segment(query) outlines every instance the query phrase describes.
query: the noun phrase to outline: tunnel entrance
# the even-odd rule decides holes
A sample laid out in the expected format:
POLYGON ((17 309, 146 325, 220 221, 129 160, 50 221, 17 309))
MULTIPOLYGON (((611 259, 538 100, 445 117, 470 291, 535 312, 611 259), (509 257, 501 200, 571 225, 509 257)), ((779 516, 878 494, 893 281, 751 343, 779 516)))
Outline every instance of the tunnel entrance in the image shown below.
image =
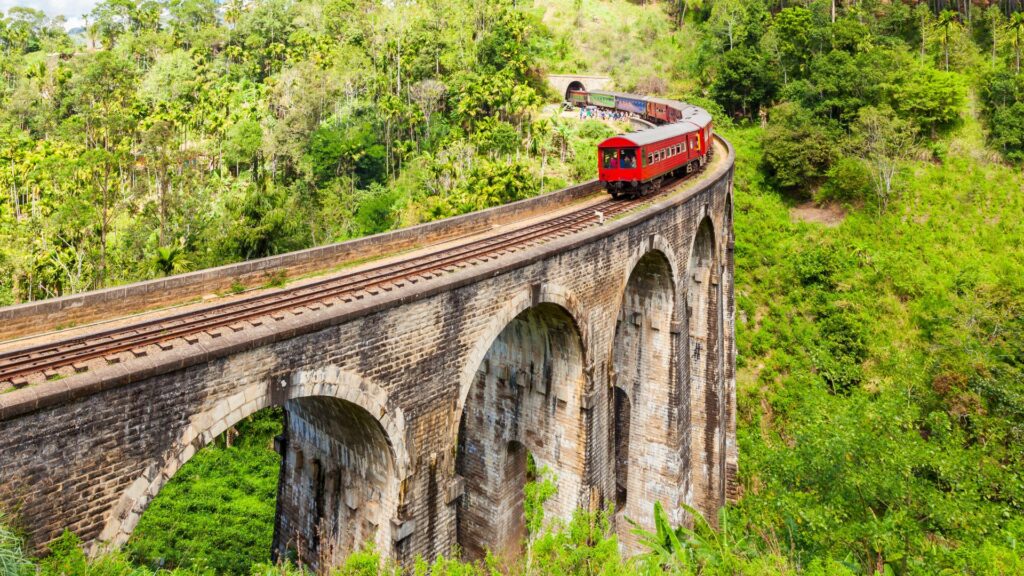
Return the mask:
POLYGON ((488 550, 510 559, 518 557, 526 530, 523 515, 523 489, 527 481, 526 466, 528 454, 538 467, 547 467, 557 481, 558 491, 545 505, 545 517, 569 518, 580 502, 585 454, 585 434, 580 408, 584 379, 583 349, 579 332, 567 311, 553 304, 540 304, 521 313, 505 327, 493 342, 476 372, 463 408, 459 430, 456 471, 464 480, 465 491, 457 504, 457 540, 466 560, 484 559, 488 550))
POLYGON ((610 414, 613 422, 610 461, 614 462, 616 485, 616 530, 626 553, 637 550, 639 545, 631 525, 623 519, 627 517, 647 529, 653 529, 653 503, 658 500, 670 510, 674 509, 679 490, 679 401, 679 387, 674 384, 672 326, 675 302, 672 268, 665 254, 659 251, 651 251, 641 257, 631 272, 624 291, 616 326, 613 357, 615 378, 614 394, 611 399, 610 414))
POLYGON ((568 86, 564 95, 566 101, 569 101, 569 93, 576 91, 586 91, 584 85, 579 80, 573 80, 568 86))

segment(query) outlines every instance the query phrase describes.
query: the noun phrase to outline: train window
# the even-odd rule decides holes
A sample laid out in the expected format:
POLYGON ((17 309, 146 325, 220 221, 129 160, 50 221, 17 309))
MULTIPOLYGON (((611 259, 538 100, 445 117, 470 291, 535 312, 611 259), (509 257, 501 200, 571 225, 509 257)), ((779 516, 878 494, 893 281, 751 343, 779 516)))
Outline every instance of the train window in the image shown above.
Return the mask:
POLYGON ((648 156, 647 163, 649 165, 653 164, 654 162, 654 156, 653 154, 649 154, 648 156))
POLYGON ((619 167, 618 156, 618 149, 604 149, 602 156, 602 165, 604 169, 616 169, 619 167))
POLYGON ((621 152, 621 167, 625 169, 631 169, 636 168, 636 151, 633 149, 623 149, 621 152))
POLYGON ((687 148, 686 146, 686 142, 684 140, 681 144, 682 151, 684 151, 685 152, 687 148))

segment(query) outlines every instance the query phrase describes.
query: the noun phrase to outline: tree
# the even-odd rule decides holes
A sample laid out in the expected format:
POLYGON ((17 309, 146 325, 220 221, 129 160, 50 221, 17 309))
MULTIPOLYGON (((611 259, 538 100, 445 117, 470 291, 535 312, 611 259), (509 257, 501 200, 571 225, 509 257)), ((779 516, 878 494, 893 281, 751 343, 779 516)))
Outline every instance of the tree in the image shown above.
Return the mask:
POLYGON ((984 21, 991 40, 991 61, 995 63, 997 56, 997 51, 1001 30, 1005 25, 1005 19, 999 6, 992 4, 984 12, 984 21))
POLYGON ((178 163, 178 157, 179 147, 176 128, 170 121, 161 120, 154 123, 141 134, 141 150, 145 156, 146 164, 146 171, 152 176, 157 194, 158 234, 158 246, 162 248, 166 246, 168 235, 168 227, 171 214, 176 208, 172 182, 172 166, 178 163))
POLYGON ((845 51, 834 50, 813 60, 810 65, 807 80, 790 84, 782 95, 799 101, 816 115, 838 121, 845 126, 855 119, 860 108, 867 105, 878 104, 885 95, 884 87, 888 79, 885 73, 886 68, 892 65, 894 59, 892 52, 873 49, 859 52, 854 56, 845 51))
POLYGON ((166 276, 186 271, 190 265, 182 245, 179 243, 166 246, 161 246, 157 248, 153 257, 153 265, 161 275, 166 276))
POLYGON ((928 66, 916 66, 900 70, 892 80, 890 100, 898 113, 904 118, 914 122, 922 129, 927 129, 934 135, 938 129, 950 127, 958 121, 966 98, 965 89, 958 75, 934 69, 928 66))
POLYGON ((708 27, 711 32, 720 38, 725 38, 730 52, 736 45, 745 41, 747 34, 746 18, 747 14, 746 4, 741 0, 716 0, 712 6, 708 22, 708 27))
POLYGON ((826 129, 815 121, 810 112, 795 103, 783 103, 770 110, 770 122, 762 137, 764 153, 763 160, 769 174, 780 187, 792 190, 797 190, 816 184, 826 175, 835 154, 834 136, 826 129))
POLYGON ((1016 12, 1011 15, 1008 26, 1013 35, 1011 40, 1015 53, 1015 72, 1020 75, 1021 67, 1021 60, 1022 42, 1024 35, 1024 12, 1016 12))
POLYGON ((134 34, 144 30, 156 30, 159 26, 162 6, 154 0, 143 0, 137 4, 134 0, 105 0, 95 6, 90 13, 96 33, 101 40, 105 48, 111 49, 121 35, 130 32, 134 34))
POLYGON ((784 73, 784 82, 788 83, 789 75, 802 76, 807 64, 811 59, 812 34, 814 30, 813 15, 810 10, 798 6, 784 9, 775 16, 772 27, 772 31, 778 45, 784 73))
POLYGON ((761 107, 770 104, 778 89, 778 79, 773 69, 759 51, 746 46, 726 52, 719 58, 715 76, 711 89, 712 96, 728 113, 749 118, 757 117, 761 107))
POLYGON ((431 119, 435 113, 441 109, 444 103, 444 98, 447 92, 447 88, 444 83, 434 79, 426 79, 418 82, 411 86, 409 90, 409 95, 412 101, 419 107, 425 121, 424 131, 429 137, 431 125, 431 119))
POLYGON ((945 71, 949 72, 949 48, 951 37, 951 32, 959 28, 960 24, 959 19, 959 13, 949 10, 943 10, 939 15, 938 20, 938 24, 942 29, 943 32, 941 40, 944 54, 944 67, 945 71))
POLYGON ((993 116, 991 122, 991 141, 998 146, 1003 153, 1009 160, 1020 163, 1024 161, 1024 102, 1018 101, 1008 106, 998 109, 993 116))
POLYGON ((40 40, 46 28, 46 14, 40 10, 18 6, 14 6, 8 10, 5 35, 12 47, 16 53, 24 53, 40 49, 40 40))
POLYGON ((229 28, 233 30, 238 23, 245 9, 244 0, 229 0, 225 3, 224 12, 224 19, 229 28))
POLYGON ((917 129, 909 122, 898 118, 891 110, 867 107, 862 110, 853 128, 856 152, 871 168, 874 178, 874 186, 879 212, 885 212, 894 195, 894 180, 903 162, 912 157, 915 151, 917 129))
POLYGON ((89 184, 89 190, 96 195, 96 203, 99 207, 100 258, 98 279, 101 286, 106 280, 107 237, 114 209, 120 202, 126 187, 131 156, 131 137, 136 126, 134 81, 136 74, 130 62, 110 51, 103 51, 95 54, 83 62, 70 86, 71 100, 75 113, 69 121, 81 127, 83 143, 87 150, 76 160, 80 177, 89 184))
POLYGON ((676 20, 676 28, 682 28, 685 23, 685 18, 687 10, 700 10, 704 4, 703 0, 676 0, 676 5, 674 9, 676 20))

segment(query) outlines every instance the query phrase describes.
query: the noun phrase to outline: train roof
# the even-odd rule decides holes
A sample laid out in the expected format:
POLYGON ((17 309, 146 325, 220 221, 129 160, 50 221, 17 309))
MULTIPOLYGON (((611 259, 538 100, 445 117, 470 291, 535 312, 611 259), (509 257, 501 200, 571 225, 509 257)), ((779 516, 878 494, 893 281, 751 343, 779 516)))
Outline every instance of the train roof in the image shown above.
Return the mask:
POLYGON ((617 147, 626 146, 644 146, 671 138, 694 132, 700 129, 700 126, 688 121, 681 121, 652 128, 615 136, 604 141, 599 146, 613 146, 617 147))
POLYGON ((680 111, 681 115, 680 120, 691 122, 695 125, 702 128, 708 126, 712 120, 710 113, 700 107, 680 101, 655 97, 650 97, 614 91, 594 90, 589 92, 591 93, 640 101, 652 102, 665 105, 671 107, 680 111))
POLYGON ((643 100, 647 99, 644 96, 633 94, 614 91, 598 90, 592 90, 591 93, 614 96, 619 97, 636 100, 643 100))
POLYGON ((708 126, 712 120, 711 115, 703 108, 693 105, 680 102, 676 102, 680 106, 676 106, 680 111, 682 120, 691 122, 699 126, 704 127, 708 126))
POLYGON ((686 104, 678 101, 662 98, 656 97, 644 97, 647 101, 670 106, 676 108, 680 108, 686 104))

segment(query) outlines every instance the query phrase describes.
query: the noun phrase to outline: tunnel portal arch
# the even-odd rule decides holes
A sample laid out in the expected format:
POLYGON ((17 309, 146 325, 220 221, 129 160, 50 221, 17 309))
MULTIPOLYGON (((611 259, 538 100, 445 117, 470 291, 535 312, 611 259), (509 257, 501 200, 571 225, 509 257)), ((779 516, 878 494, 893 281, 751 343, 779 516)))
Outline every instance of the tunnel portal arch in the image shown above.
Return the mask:
POLYGON ((566 101, 568 101, 570 93, 576 91, 586 91, 584 84, 578 80, 571 81, 566 89, 564 96, 566 101))

